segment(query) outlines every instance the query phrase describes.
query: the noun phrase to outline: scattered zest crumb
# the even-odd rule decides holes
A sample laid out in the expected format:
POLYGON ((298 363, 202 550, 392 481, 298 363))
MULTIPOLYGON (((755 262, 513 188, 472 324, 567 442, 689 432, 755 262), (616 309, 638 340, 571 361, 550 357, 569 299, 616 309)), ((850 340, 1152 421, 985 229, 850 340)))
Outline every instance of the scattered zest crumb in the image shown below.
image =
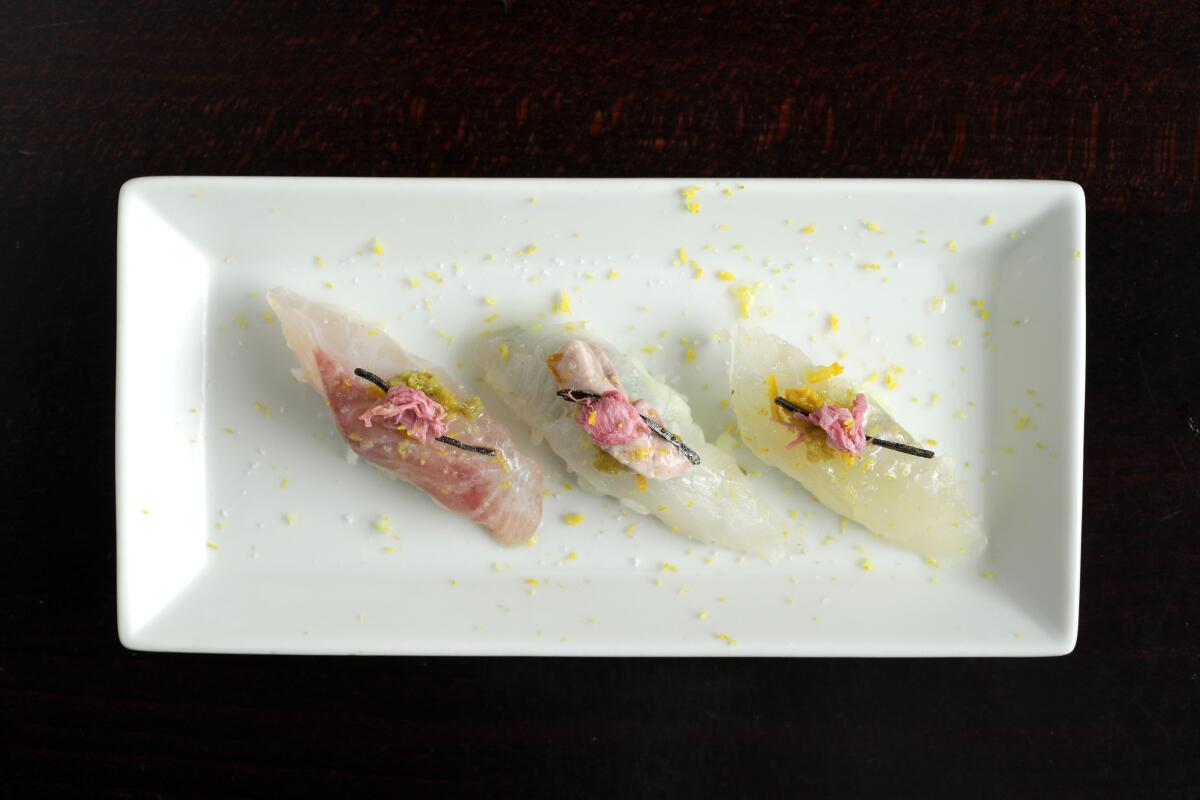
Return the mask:
POLYGON ((566 524, 572 526, 580 524, 584 521, 584 515, 579 513, 571 513, 562 515, 562 521, 566 524))
POLYGON ((393 529, 392 528, 390 518, 388 515, 379 515, 372 523, 372 527, 377 531, 381 533, 391 533, 393 529))
POLYGON ((561 314, 570 315, 572 311, 569 295, 565 290, 562 290, 559 297, 553 307, 553 312, 561 314))
POLYGON ((748 320, 751 316, 751 311, 754 301, 754 296, 761 284, 757 282, 754 287, 746 286, 740 286, 735 288, 731 288, 731 292, 737 301, 738 305, 738 310, 740 318, 748 320))
POLYGON ((523 257, 527 257, 535 254, 540 247, 536 244, 531 244, 526 247, 517 251, 516 255, 523 257))
POLYGON ((737 645, 737 640, 733 638, 727 634, 723 633, 718 633, 714 637, 726 643, 728 646, 733 647, 737 645))

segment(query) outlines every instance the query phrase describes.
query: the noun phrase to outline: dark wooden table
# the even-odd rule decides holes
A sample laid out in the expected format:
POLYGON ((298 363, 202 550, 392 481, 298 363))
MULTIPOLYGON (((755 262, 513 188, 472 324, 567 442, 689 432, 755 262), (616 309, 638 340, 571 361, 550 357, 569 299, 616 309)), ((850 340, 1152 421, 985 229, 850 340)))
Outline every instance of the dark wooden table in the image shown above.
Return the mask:
POLYGON ((1200 369, 1200 3, 962 3, 937 11, 906 3, 606 4, 483 0, 327 7, 321 3, 115 2, 30 0, 0 3, 0 360, 4 452, 0 462, 0 791, 9 795, 266 796, 370 790, 391 797, 415 789, 555 792, 558 796, 868 796, 1198 797, 1199 603, 1200 369), (840 176, 1070 179, 1087 190, 1089 329, 1082 620, 1076 653, 1040 660, 655 660, 246 658, 127 653, 115 638, 113 494, 114 237, 117 188, 128 178, 149 174, 500 176, 840 176))

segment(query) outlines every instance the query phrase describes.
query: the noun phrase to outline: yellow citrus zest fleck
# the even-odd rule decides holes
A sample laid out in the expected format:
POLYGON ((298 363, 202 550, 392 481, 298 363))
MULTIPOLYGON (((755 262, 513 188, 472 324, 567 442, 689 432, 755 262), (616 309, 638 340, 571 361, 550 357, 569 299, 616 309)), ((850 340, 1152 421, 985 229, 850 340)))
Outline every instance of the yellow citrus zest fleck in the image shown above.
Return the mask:
POLYGON ((844 368, 836 361, 829 365, 817 368, 807 371, 805 380, 809 383, 819 383, 842 374, 844 368))
POLYGON ((731 288, 731 292, 738 302, 738 310, 740 318, 748 320, 751 316, 751 311, 754 301, 754 296, 761 284, 757 282, 754 287, 746 286, 742 286, 731 288))

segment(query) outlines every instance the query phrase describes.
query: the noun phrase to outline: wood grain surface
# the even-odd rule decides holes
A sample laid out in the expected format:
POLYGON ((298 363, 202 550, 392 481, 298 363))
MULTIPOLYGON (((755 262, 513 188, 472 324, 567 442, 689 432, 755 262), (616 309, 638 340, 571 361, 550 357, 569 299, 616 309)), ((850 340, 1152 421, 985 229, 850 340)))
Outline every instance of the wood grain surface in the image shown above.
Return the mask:
POLYGON ((1200 4, 1115 2, 900 3, 674 2, 242 3, 0 1, 0 368, 4 453, 0 461, 0 790, 6 796, 245 797, 508 793, 584 796, 1197 797, 1200 591, 1200 324, 1200 4), (650 660, 257 658, 135 654, 120 648, 115 631, 113 472, 114 264, 116 193, 124 180, 146 174, 498 176, 777 176, 1048 178, 1078 181, 1088 194, 1088 379, 1081 635, 1074 655, 1044 660, 650 660))

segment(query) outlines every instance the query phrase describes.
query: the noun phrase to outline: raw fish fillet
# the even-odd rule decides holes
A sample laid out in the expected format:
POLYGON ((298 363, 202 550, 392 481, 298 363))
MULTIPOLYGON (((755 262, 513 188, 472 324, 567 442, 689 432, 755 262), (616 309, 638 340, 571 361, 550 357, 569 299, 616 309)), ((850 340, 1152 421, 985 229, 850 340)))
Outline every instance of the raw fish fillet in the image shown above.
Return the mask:
POLYGON ((297 356, 305 379, 325 398, 345 440, 355 453, 383 470, 422 489, 439 504, 485 527, 502 545, 525 543, 534 536, 542 518, 542 476, 538 465, 519 451, 505 428, 486 411, 475 419, 451 418, 447 435, 465 443, 493 448, 499 452, 494 457, 468 452, 433 439, 423 443, 381 423, 367 427, 359 417, 382 401, 383 392, 352 373, 358 366, 386 378, 413 370, 429 370, 460 399, 468 393, 440 367, 408 353, 383 332, 368 333, 372 328, 355 314, 337 306, 311 302, 287 289, 275 288, 267 296, 280 321, 288 344, 297 356))
POLYGON ((687 400, 670 387, 653 379, 642 365, 596 337, 579 332, 568 332, 556 325, 540 330, 516 327, 484 335, 477 348, 477 358, 485 372, 485 379, 517 416, 542 437, 578 477, 581 488, 617 498, 626 506, 641 514, 653 514, 672 530, 697 541, 723 546, 764 557, 780 556, 797 539, 787 534, 784 522, 757 494, 749 478, 743 475, 731 456, 706 441, 701 429, 693 422, 687 400), (546 362, 575 338, 601 348, 607 353, 630 400, 645 400, 659 412, 662 423, 699 454, 702 461, 678 477, 660 480, 638 475, 628 469, 603 469, 605 456, 573 416, 574 406, 555 395, 559 388, 546 362))
MULTIPOLYGON (((858 522, 881 537, 937 560, 982 551, 987 539, 966 504, 950 457, 920 458, 891 451, 868 442, 864 455, 849 461, 826 445, 826 433, 809 425, 799 446, 788 447, 797 437, 797 428, 780 422, 788 413, 774 405, 769 376, 774 376, 778 392, 805 386, 808 372, 817 367, 798 347, 752 326, 739 326, 733 333, 733 355, 731 369, 732 403, 744 441, 756 456, 801 483, 817 500, 838 514, 858 522)), ((884 408, 868 396, 866 434, 890 441, 920 445, 884 408)), ((835 377, 808 385, 832 405, 849 406, 857 391, 849 381, 835 377)))

